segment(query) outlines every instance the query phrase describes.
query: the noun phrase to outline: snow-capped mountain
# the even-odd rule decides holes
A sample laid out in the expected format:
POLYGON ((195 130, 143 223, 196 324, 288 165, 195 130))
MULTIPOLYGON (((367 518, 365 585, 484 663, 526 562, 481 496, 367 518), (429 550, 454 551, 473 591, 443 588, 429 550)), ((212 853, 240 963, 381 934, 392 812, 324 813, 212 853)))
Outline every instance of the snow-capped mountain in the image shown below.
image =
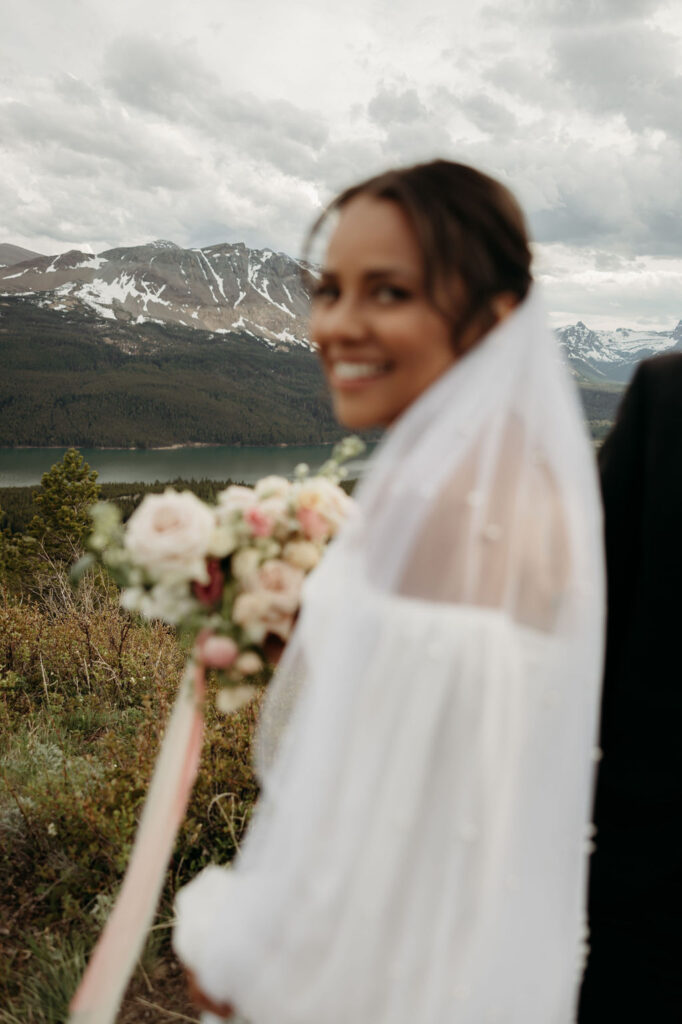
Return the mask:
MULTIPOLYGON (((55 257, 42 256, 13 245, 0 245, 0 294, 25 296, 34 303, 57 310, 75 310, 83 307, 103 318, 132 326, 147 323, 173 323, 217 333, 240 332, 266 341, 272 348, 311 347, 308 338, 308 292, 301 273, 302 263, 284 254, 247 248, 243 243, 219 244, 202 248, 183 249, 171 242, 160 240, 146 245, 114 248, 95 255, 74 250, 55 257)), ((619 328, 613 331, 591 330, 582 321, 556 330, 576 377, 596 383, 626 384, 640 360, 667 351, 682 351, 682 319, 673 330, 656 332, 619 328)))
POLYGON ((665 352, 682 351, 682 319, 673 330, 657 332, 620 328, 610 331, 590 329, 581 321, 574 325, 557 329, 556 333, 566 353, 569 363, 576 374, 595 382, 626 383, 631 377, 638 363, 645 359, 665 352))
POLYGON ((173 243, 161 240, 142 246, 114 248, 95 255, 74 250, 55 257, 33 255, 0 270, 0 294, 32 296, 40 305, 63 311, 87 306, 101 317, 135 324, 169 322, 219 333, 239 331, 268 341, 271 345, 309 345, 307 337, 308 294, 301 276, 301 263, 288 256, 268 250, 252 250, 241 244, 220 244, 198 249, 183 249, 173 243))

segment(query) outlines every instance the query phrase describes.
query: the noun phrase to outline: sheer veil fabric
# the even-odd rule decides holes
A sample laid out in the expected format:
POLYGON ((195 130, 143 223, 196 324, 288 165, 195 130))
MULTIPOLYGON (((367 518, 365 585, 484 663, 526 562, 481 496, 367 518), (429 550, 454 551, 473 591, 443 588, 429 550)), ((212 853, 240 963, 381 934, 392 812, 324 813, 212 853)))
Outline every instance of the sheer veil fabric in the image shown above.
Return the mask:
POLYGON ((584 899, 602 651, 604 589, 598 480, 579 405, 535 289, 518 309, 411 405, 383 440, 358 494, 358 511, 307 582, 301 618, 266 701, 258 742, 257 764, 264 791, 234 867, 209 867, 178 895, 174 945, 208 996, 230 1002, 254 1024, 564 1024, 573 1020, 584 942, 584 899))

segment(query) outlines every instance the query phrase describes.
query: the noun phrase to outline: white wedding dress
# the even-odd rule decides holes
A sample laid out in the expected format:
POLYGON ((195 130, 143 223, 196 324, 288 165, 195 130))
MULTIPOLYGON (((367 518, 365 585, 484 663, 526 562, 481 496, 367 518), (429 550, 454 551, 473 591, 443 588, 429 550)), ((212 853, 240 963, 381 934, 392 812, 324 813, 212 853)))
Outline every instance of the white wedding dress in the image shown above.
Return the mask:
POLYGON ((232 1003, 253 1024, 566 1024, 573 1018, 584 943, 585 877, 601 660, 603 585, 596 476, 576 401, 548 330, 536 294, 413 404, 389 433, 358 496, 358 512, 307 582, 297 632, 272 685, 261 728, 258 766, 264 791, 234 867, 209 867, 178 895, 174 947, 209 996, 232 1003))

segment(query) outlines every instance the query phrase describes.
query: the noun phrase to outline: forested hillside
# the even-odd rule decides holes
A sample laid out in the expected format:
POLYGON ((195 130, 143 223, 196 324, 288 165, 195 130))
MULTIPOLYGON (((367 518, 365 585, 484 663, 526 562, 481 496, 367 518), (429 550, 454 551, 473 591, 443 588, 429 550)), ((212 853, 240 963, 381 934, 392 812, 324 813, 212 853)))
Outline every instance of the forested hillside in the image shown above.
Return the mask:
MULTIPOLYGON (((335 421, 316 357, 304 347, 268 344, 246 333, 219 334, 170 324, 136 324, 101 319, 94 315, 41 308, 23 297, 0 297, 0 447, 67 445, 97 447, 158 446, 189 443, 270 445, 316 443, 338 439, 346 433, 335 421)), ((599 387, 587 384, 580 391, 594 437, 603 437, 613 419, 622 392, 616 386, 599 387)))
POLYGON ((314 355, 302 348, 274 348, 247 335, 220 335, 168 325, 128 326, 40 308, 20 298, 1 298, 0 303, 0 445, 150 446, 187 442, 263 444, 308 443, 337 439, 344 434, 333 418, 322 375, 314 355))

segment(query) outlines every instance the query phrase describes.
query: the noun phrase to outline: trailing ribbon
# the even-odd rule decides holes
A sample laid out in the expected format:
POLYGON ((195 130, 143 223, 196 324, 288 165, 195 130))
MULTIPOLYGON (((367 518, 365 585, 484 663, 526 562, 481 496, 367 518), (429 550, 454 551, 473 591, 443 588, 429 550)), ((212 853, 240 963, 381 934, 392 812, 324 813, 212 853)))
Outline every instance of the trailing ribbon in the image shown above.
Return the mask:
POLYGON ((191 791, 197 775, 203 740, 203 701, 205 689, 205 671, 191 659, 185 670, 157 761, 140 821, 130 859, 117 900, 91 956, 83 977, 70 1005, 69 1024, 112 1024, 144 944, 145 938, 154 916, 178 830, 184 818, 191 791))

